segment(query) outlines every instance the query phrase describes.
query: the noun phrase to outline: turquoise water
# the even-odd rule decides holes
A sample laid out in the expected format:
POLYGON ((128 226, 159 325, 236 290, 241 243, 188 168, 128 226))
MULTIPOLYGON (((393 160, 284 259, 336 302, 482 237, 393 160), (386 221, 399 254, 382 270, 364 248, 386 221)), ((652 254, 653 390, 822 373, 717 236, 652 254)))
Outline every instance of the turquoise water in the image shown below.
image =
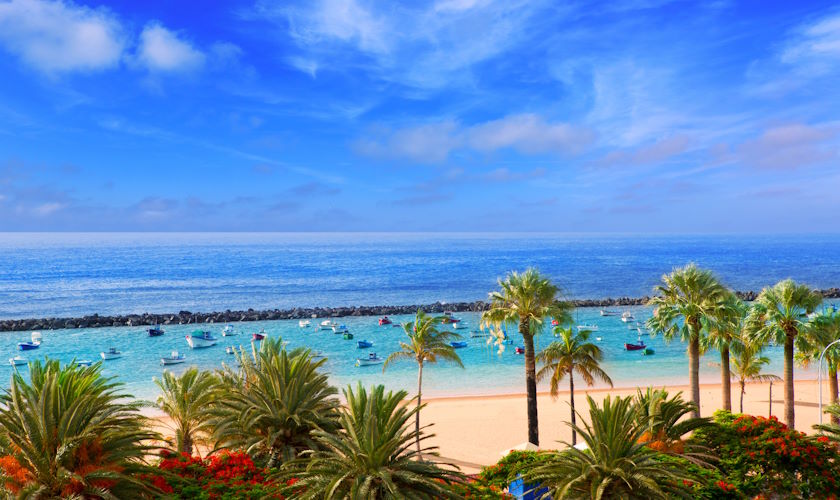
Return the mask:
MULTIPOLYGON (((170 326, 163 337, 149 338, 142 328, 133 327, 44 331, 42 348, 23 354, 30 359, 46 356, 63 360, 99 360, 99 352, 113 346, 123 351, 124 358, 104 362, 104 373, 118 377, 134 396, 146 399, 154 398, 157 393, 152 380, 163 371, 158 359, 174 349, 186 354, 189 363, 167 367, 177 373, 192 365, 207 369, 220 368, 223 362, 231 363, 232 357, 225 353, 225 345, 250 345, 250 334, 264 328, 270 337, 280 336, 289 343, 289 348, 304 347, 322 351, 327 358, 326 369, 333 383, 341 387, 359 381, 365 384, 384 383, 390 388, 414 391, 416 382, 416 365, 408 361, 396 363, 383 374, 381 366, 355 367, 355 359, 373 351, 384 357, 396 350, 404 335, 401 328, 378 325, 376 317, 336 318, 347 326, 355 338, 348 341, 330 331, 317 330, 316 320, 310 328, 299 328, 297 321, 272 321, 234 324, 239 336, 221 337, 221 325, 202 325, 219 337, 219 345, 205 349, 190 350, 183 337, 197 327, 193 325, 170 326), (374 348, 358 350, 356 340, 373 340, 374 348)), ((424 371, 424 392, 430 396, 493 394, 523 392, 523 357, 513 352, 522 337, 510 331, 516 341, 500 354, 483 339, 469 338, 469 332, 478 326, 478 314, 464 313, 458 315, 468 326, 460 331, 468 342, 468 347, 458 350, 466 368, 447 363, 431 366, 424 371)), ((601 317, 597 308, 580 308, 576 314, 578 323, 596 324, 600 327, 591 336, 604 352, 604 367, 617 386, 631 387, 641 384, 686 384, 687 380, 685 345, 678 342, 667 343, 661 338, 642 337, 657 353, 651 356, 625 351, 622 344, 636 341, 639 336, 617 317, 601 317)), ((717 354, 712 352, 701 361, 701 379, 718 382, 717 354)), ((0 351, 14 355, 16 343, 30 338, 28 333, 0 334, 0 351)), ((773 361, 767 372, 782 374, 781 347, 769 347, 767 353, 773 361)), ((646 319, 650 313, 645 306, 619 309, 632 311, 637 319, 646 319)), ((0 382, 7 383, 13 367, 6 365, 0 368, 0 382)), ((538 349, 552 340, 548 333, 537 337, 538 349)), ((802 370, 798 376, 814 379, 814 372, 802 370)), ((393 316, 394 321, 410 321, 410 316, 393 316)))

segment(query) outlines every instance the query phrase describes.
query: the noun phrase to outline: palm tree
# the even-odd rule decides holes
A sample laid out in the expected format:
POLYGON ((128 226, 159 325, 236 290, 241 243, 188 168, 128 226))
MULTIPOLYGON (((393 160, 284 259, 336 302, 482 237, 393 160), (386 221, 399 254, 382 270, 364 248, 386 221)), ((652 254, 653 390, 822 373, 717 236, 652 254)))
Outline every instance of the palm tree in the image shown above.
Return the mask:
POLYGON ((179 453, 185 453, 192 455, 195 444, 201 440, 201 436, 207 435, 211 429, 209 424, 210 410, 218 395, 216 391, 217 378, 211 373, 199 370, 195 367, 190 367, 180 376, 176 376, 168 371, 164 371, 161 379, 153 379, 162 393, 157 399, 157 404, 171 419, 175 436, 176 448, 179 453))
POLYGON ((454 362, 463 368, 463 363, 453 347, 448 342, 461 336, 451 331, 439 331, 436 326, 441 323, 443 319, 426 315, 422 310, 418 310, 414 321, 402 324, 405 333, 408 337, 408 342, 400 342, 401 350, 390 354, 383 364, 383 371, 396 360, 403 359, 414 359, 418 365, 417 396, 417 406, 418 410, 415 414, 416 447, 419 454, 420 450, 420 414, 422 391, 422 380, 424 363, 435 363, 440 359, 448 360, 454 362))
MULTIPOLYGON (((812 361, 817 360, 823 351, 834 342, 840 340, 840 314, 833 310, 826 309, 811 317, 808 322, 807 327, 797 338, 796 345, 798 359, 806 366, 812 361)), ((838 367, 840 367, 840 345, 826 351, 825 357, 827 364, 831 403, 838 403, 838 367)))
POLYGON ((731 291, 720 305, 713 321, 709 324, 707 334, 702 340, 703 344, 703 350, 710 348, 717 349, 720 355, 721 382, 723 409, 730 412, 732 408, 731 398, 730 345, 740 337, 744 320, 749 308, 731 291))
POLYGON ((287 461, 294 458, 300 451, 316 446, 312 433, 316 430, 331 431, 335 429, 338 403, 336 396, 337 390, 329 384, 328 376, 320 371, 326 359, 315 361, 308 350, 297 349, 287 353, 279 339, 264 339, 258 351, 253 345, 251 356, 241 351, 236 356, 241 367, 238 371, 227 367, 219 373, 220 382, 217 401, 213 408, 213 416, 210 421, 217 448, 242 448, 253 456, 267 458, 269 467, 274 466, 277 460, 287 461))
POLYGON ((489 309, 482 314, 481 327, 493 327, 497 332, 503 324, 518 325, 519 332, 523 337, 525 350, 524 354, 527 403, 528 439, 531 444, 539 445, 534 337, 541 331, 545 318, 552 317, 563 323, 568 321, 569 305, 558 300, 559 288, 551 283, 550 279, 540 274, 536 269, 531 268, 522 273, 512 272, 503 280, 499 279, 498 284, 501 290, 489 293, 489 309))
MULTIPOLYGON (((355 392, 349 386, 344 392, 347 403, 340 411, 338 431, 327 432, 320 430, 314 432, 319 447, 284 467, 279 476, 284 478, 297 477, 290 496, 306 499, 335 499, 458 498, 449 485, 462 479, 457 472, 442 469, 434 463, 422 460, 421 452, 412 450, 412 445, 418 437, 423 441, 433 436, 410 430, 410 422, 419 409, 402 404, 408 392, 386 392, 383 385, 374 386, 368 393, 360 384, 355 392)), ((438 456, 433 447, 421 450, 424 456, 438 456)))
POLYGON ((149 443, 161 437, 148 429, 148 420, 139 413, 142 404, 120 390, 122 385, 102 376, 100 363, 85 368, 74 363, 62 366, 56 359, 43 362, 35 361, 29 364, 29 383, 18 373, 13 374, 10 386, 0 398, 0 434, 8 444, 1 452, 12 456, 20 465, 30 480, 19 493, 21 497, 34 498, 84 497, 89 498, 147 498, 154 492, 138 475, 146 469, 145 458, 153 450, 149 443))
POLYGON ((661 453, 647 446, 642 438, 647 430, 646 421, 639 419, 631 398, 612 398, 608 396, 603 400, 603 407, 599 407, 591 397, 587 396, 589 407, 589 419, 584 428, 574 426, 588 447, 583 450, 571 447, 540 463, 525 474, 527 481, 548 487, 553 498, 590 498, 595 499, 618 498, 672 498, 676 496, 687 496, 690 490, 683 481, 697 481, 694 477, 677 462, 659 460, 661 453))
POLYGON ((840 404, 834 402, 823 410, 831 416, 831 423, 815 425, 814 428, 837 444, 840 444, 840 425, 838 425, 838 421, 840 421, 840 404))
POLYGON ((685 438, 698 429, 712 425, 710 418, 686 418, 695 408, 694 403, 683 401, 681 391, 669 398, 668 392, 663 389, 655 389, 648 387, 644 393, 640 388, 633 402, 636 413, 637 422, 646 426, 646 432, 641 436, 641 441, 656 450, 666 454, 681 456, 699 465, 708 466, 712 458, 707 447, 685 438))
POLYGON ((807 315, 814 311, 822 301, 822 296, 808 287, 789 279, 780 282, 773 286, 764 288, 755 301, 746 319, 746 328, 748 335, 758 342, 765 343, 771 340, 784 345, 784 389, 785 423, 793 430, 795 422, 794 395, 794 375, 793 371, 794 353, 794 341, 799 333, 806 328, 807 315))
POLYGON ((761 355, 761 344, 750 342, 748 338, 743 341, 732 343, 733 350, 735 357, 731 359, 732 377, 738 380, 740 389, 740 397, 739 412, 744 413, 743 404, 745 389, 745 385, 747 381, 772 382, 781 380, 778 376, 770 374, 761 374, 762 368, 770 362, 769 358, 761 355))
POLYGON ((603 358, 603 354, 599 347, 589 342, 590 331, 584 330, 575 334, 572 327, 564 328, 558 326, 555 330, 555 335, 559 335, 560 340, 553 342, 537 356, 538 360, 543 365, 537 374, 537 379, 541 381, 550 376, 550 393, 555 399, 559 391, 559 384, 564 377, 568 375, 569 381, 572 433, 572 445, 576 445, 576 433, 575 429, 576 417, 574 395, 574 372, 578 374, 588 386, 592 386, 597 378, 608 384, 612 387, 612 381, 605 371, 600 368, 599 363, 603 358))
POLYGON ((648 302, 654 307, 653 315, 646 324, 653 334, 663 334, 668 341, 678 336, 688 344, 689 366, 689 382, 691 389, 691 400, 696 406, 693 416, 700 417, 700 398, 699 375, 700 343, 701 334, 705 326, 714 321, 715 316, 729 292, 720 282, 711 271, 701 269, 692 263, 662 276, 662 284, 653 289, 657 295, 648 302))

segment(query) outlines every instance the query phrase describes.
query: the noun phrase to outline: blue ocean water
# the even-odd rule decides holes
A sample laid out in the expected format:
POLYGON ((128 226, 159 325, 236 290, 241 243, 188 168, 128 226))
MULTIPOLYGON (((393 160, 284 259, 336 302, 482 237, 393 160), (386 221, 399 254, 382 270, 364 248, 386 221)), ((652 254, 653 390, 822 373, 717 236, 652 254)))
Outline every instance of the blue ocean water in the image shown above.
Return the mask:
MULTIPOLYGON (((836 262, 840 236, 630 236, 519 234, 507 235, 397 234, 44 234, 0 233, 0 318, 71 316, 95 313, 164 312, 307 306, 405 304, 482 299, 507 271, 535 265, 558 281, 570 298, 647 295, 663 273, 690 260, 716 271, 731 288, 756 290, 788 276, 821 288, 840 285, 840 267, 836 262)), ((127 327, 43 332, 44 345, 27 356, 65 359, 98 359, 99 352, 113 346, 125 351, 125 358, 105 363, 105 372, 117 376, 137 397, 154 398, 153 378, 161 373, 159 358, 175 348, 187 354, 189 363, 212 369, 231 359, 224 351, 225 345, 249 344, 248 334, 263 328, 272 336, 281 336, 293 347, 304 346, 323 351, 328 358, 327 368, 335 384, 386 382, 389 387, 414 390, 416 366, 401 362, 383 374, 379 366, 356 368, 353 361, 369 351, 356 349, 355 340, 368 339, 375 343, 373 350, 383 357, 396 349, 403 335, 398 328, 378 327, 375 318, 342 318, 357 339, 348 342, 331 332, 299 328, 296 320, 236 324, 240 337, 223 338, 217 347, 191 352, 183 338, 194 326, 171 326, 164 337, 148 338, 141 328, 127 327)), ((576 314, 578 323, 597 323, 605 356, 604 366, 618 385, 629 386, 639 383, 686 383, 685 345, 644 337, 657 353, 648 357, 623 350, 623 343, 636 340, 637 333, 615 317, 601 317, 596 309, 580 308, 576 314)), ((444 364, 425 371, 425 390, 430 394, 477 394, 522 391, 522 358, 509 347, 502 355, 479 339, 468 339, 469 347, 460 350, 466 369, 444 364)), ((29 332, 0 334, 0 351, 14 357, 16 343, 28 339, 29 332)), ((708 354, 701 367, 701 377, 718 381, 715 353, 708 354)), ((779 348, 769 349, 773 363, 768 372, 782 373, 779 348)), ((12 368, 3 361, 0 384, 6 385, 12 368)), ((476 315, 461 314, 470 330, 478 325, 476 315)), ((630 308, 641 320, 650 314, 646 307, 630 308)), ((551 339, 546 334, 537 342, 544 347, 551 339)), ((209 326, 218 334, 222 326, 209 326)))

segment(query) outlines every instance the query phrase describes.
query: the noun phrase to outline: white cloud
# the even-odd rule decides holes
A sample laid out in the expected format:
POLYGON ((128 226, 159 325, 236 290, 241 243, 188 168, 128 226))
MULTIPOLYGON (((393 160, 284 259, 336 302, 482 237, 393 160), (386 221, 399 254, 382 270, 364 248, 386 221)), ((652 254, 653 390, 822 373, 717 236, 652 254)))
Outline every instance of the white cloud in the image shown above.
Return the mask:
POLYGON ((125 48, 125 38, 119 21, 105 9, 93 9, 75 4, 71 2, 38 0, 13 0, 0 3, 0 44, 31 66, 46 73, 58 73, 72 71, 97 70, 117 66, 125 48))
POLYGON ((137 59, 140 64, 153 72, 180 72, 189 71, 202 66, 207 57, 189 42, 179 37, 177 33, 169 30, 156 21, 146 25, 141 34, 137 55, 137 59))
POLYGON ((746 141, 738 146, 735 151, 734 160, 739 163, 765 169, 793 169, 818 165, 836 161, 840 155, 840 147, 837 142, 838 133, 840 129, 837 124, 809 125, 794 123, 770 128, 757 138, 746 141))
POLYGON ((373 138, 360 139, 355 144, 356 151, 367 156, 390 158, 404 158, 420 163, 438 163, 446 160, 454 150, 466 149, 486 154, 505 149, 512 149, 524 154, 578 154, 595 139, 592 131, 583 127, 575 127, 565 123, 548 123, 541 116, 533 114, 518 114, 465 127, 452 120, 386 131, 373 138))

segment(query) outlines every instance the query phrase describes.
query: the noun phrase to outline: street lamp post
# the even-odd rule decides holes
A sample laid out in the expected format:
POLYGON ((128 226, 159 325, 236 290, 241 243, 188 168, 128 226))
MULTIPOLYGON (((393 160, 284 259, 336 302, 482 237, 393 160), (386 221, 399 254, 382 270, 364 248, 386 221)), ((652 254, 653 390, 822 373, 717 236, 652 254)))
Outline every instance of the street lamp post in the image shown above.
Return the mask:
POLYGON ((819 424, 822 425, 823 414, 822 407, 823 406, 822 399, 822 363, 824 356, 830 347, 836 344, 840 343, 840 339, 839 339, 832 342, 824 348, 820 355, 819 359, 818 370, 818 381, 819 403, 819 424))

